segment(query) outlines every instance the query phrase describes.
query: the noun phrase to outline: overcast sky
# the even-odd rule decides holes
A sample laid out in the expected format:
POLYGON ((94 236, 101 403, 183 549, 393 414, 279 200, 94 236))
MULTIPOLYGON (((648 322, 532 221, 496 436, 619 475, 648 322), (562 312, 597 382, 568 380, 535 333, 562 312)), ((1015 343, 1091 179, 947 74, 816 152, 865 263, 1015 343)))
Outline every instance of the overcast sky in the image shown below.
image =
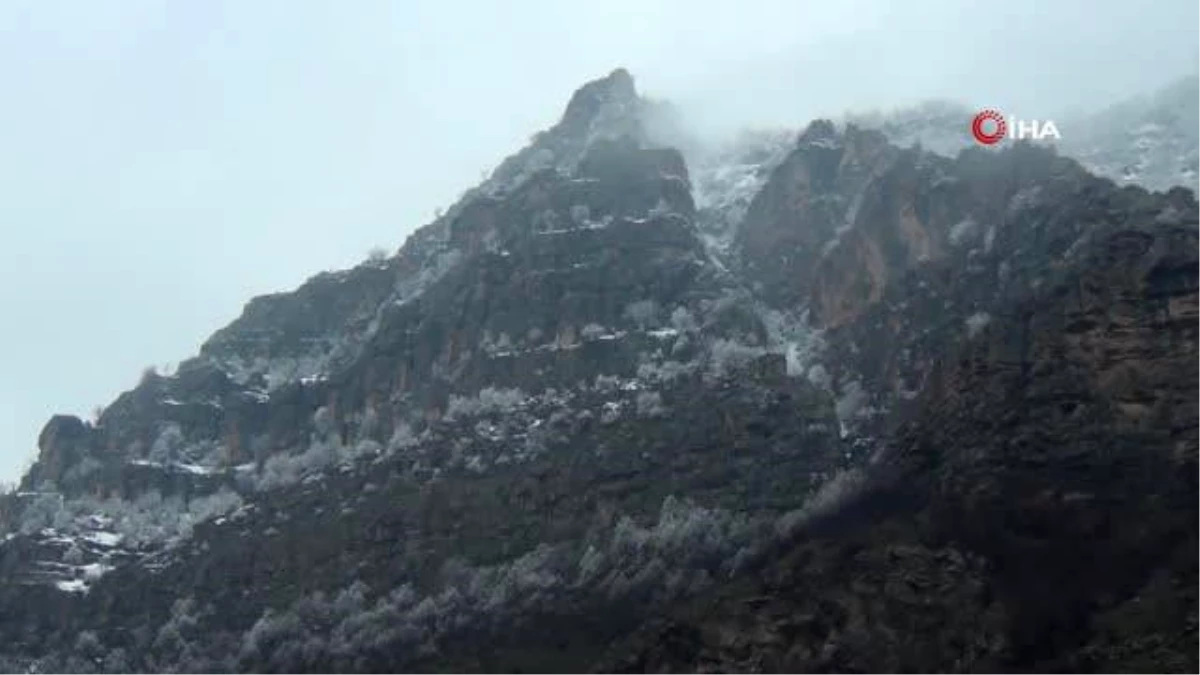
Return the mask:
POLYGON ((315 272, 354 265, 376 244, 392 248, 538 130, 554 122, 574 88, 621 65, 630 69, 644 93, 677 100, 715 129, 745 123, 798 125, 817 115, 945 96, 1000 107, 1028 117, 1047 116, 1069 105, 1092 107, 1150 89, 1197 68, 1197 3, 1193 0, 1146 2, 1006 0, 994 2, 740 1, 491 2, 167 0, 4 0, 0 10, 0 479, 13 479, 33 454, 40 425, 54 412, 87 413, 134 385, 143 367, 188 358, 211 332, 236 317, 250 296, 293 288, 315 272))

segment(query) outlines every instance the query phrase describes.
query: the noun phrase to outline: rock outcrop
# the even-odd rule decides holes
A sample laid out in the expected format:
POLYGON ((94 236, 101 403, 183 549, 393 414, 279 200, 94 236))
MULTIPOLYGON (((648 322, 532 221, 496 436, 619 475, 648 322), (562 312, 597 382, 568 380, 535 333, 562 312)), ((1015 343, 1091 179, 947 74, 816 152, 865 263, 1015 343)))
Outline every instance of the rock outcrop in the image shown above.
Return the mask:
POLYGON ((761 559, 741 581, 647 625, 612 651, 602 670, 667 671, 1076 671, 1189 670, 1195 668, 1197 536, 1194 520, 1197 470, 1195 226, 1164 226, 1131 218, 1100 226, 1080 256, 1026 298, 992 320, 976 338, 939 363, 916 414, 896 431, 869 471, 873 485, 846 510, 805 524, 761 559))

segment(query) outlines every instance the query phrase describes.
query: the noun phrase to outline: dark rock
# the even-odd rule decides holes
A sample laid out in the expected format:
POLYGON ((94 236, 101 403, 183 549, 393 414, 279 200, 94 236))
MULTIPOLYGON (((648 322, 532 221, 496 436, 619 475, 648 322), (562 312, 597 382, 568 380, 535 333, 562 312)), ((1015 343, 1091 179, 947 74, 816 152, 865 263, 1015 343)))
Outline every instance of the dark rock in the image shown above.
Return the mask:
POLYGON ((71 467, 77 464, 90 454, 92 437, 90 427, 76 416, 59 414, 52 417, 43 428, 38 437, 39 456, 37 461, 22 481, 25 486, 31 489, 39 487, 46 481, 56 486, 71 467))

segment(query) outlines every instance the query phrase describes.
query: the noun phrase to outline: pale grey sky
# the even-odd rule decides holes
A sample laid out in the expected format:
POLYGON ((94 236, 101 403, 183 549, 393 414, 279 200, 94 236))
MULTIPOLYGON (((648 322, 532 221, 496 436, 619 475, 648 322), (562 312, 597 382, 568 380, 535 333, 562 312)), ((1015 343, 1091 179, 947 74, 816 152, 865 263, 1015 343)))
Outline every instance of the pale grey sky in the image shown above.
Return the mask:
POLYGON ((293 288, 315 272, 354 265, 376 244, 391 248, 559 114, 574 88, 621 65, 630 69, 644 93, 677 100, 713 129, 746 123, 798 125, 817 115, 947 96, 1043 116, 1069 105, 1095 106, 1150 89, 1197 68, 1197 3, 1193 0, 1148 3, 1021 0, 974 2, 612 0, 603 3, 242 0, 6 1, 0 5, 0 213, 0 480, 13 479, 35 449, 37 431, 54 411, 85 415, 135 383, 143 367, 188 358, 212 331, 236 317, 250 296, 293 288))

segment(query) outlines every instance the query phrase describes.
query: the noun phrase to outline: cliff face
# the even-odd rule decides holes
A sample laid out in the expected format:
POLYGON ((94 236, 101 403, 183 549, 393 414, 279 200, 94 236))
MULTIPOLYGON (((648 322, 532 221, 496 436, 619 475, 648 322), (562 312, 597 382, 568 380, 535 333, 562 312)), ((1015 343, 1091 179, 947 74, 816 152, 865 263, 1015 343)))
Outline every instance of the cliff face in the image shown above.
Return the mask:
POLYGON ((698 158, 666 146, 661 110, 638 97, 628 72, 618 71, 577 91, 561 120, 387 259, 315 277, 296 291, 256 299, 173 375, 148 375, 92 423, 60 415, 44 429, 39 460, 0 512, 9 532, 0 544, 0 653, 13 668, 88 670, 672 669, 773 670, 1112 668, 1195 669, 1197 206, 1192 192, 1119 188, 1049 149, 1023 145, 948 158, 893 146, 881 132, 817 121, 796 137, 763 137, 728 153, 698 158))
POLYGON ((1070 214, 1093 224, 1087 240, 1027 295, 997 310, 975 338, 946 355, 934 366, 915 413, 890 436, 884 450, 867 469, 873 487, 843 511, 807 522, 773 548, 744 579, 647 626, 611 652, 603 669, 741 671, 1065 670, 1070 671, 1189 670, 1195 667, 1197 545, 1195 519, 1197 452, 1195 227, 1126 205, 1139 192, 1093 194, 1085 213, 1070 214))

